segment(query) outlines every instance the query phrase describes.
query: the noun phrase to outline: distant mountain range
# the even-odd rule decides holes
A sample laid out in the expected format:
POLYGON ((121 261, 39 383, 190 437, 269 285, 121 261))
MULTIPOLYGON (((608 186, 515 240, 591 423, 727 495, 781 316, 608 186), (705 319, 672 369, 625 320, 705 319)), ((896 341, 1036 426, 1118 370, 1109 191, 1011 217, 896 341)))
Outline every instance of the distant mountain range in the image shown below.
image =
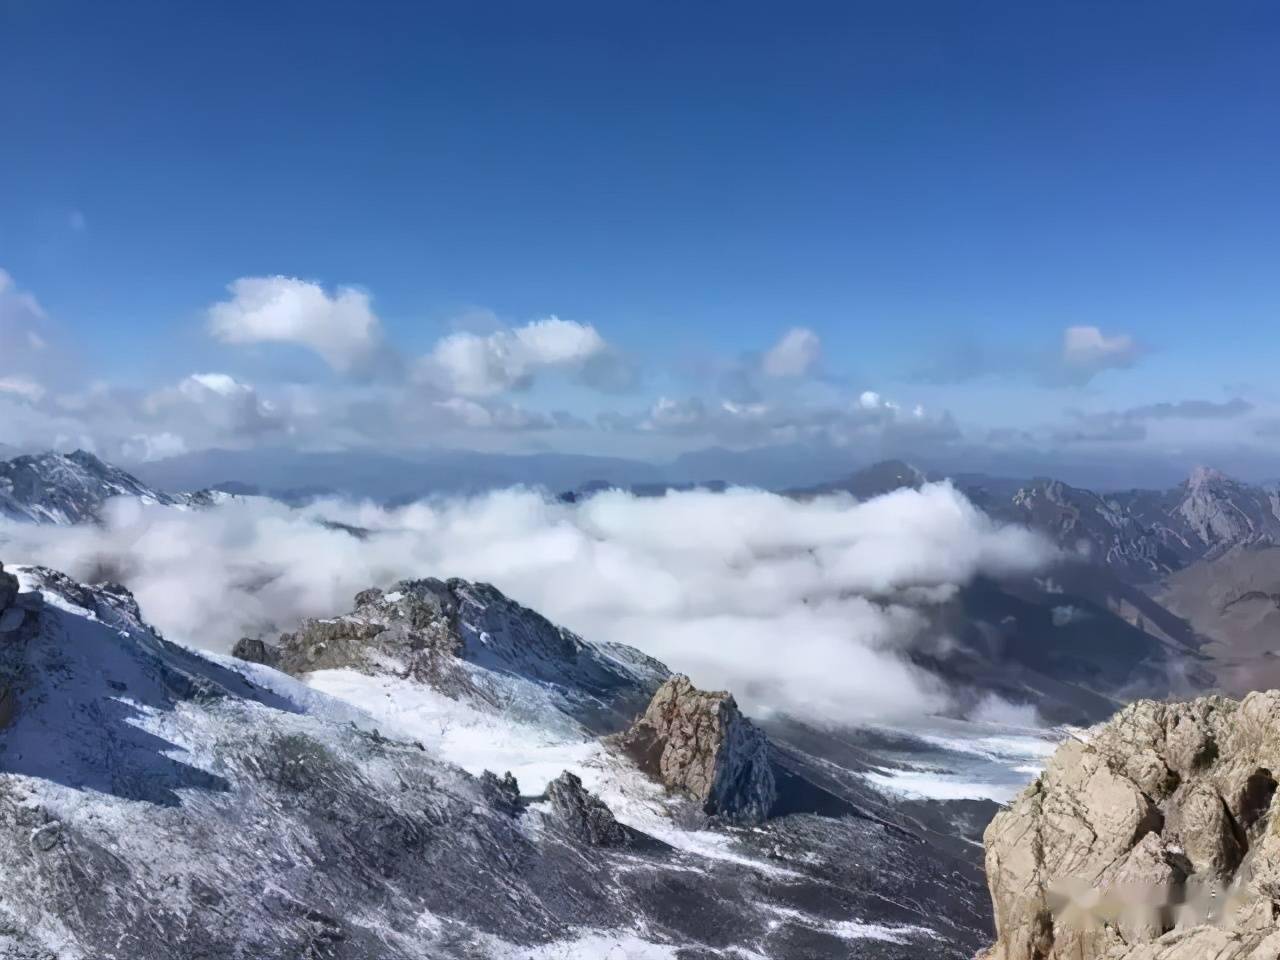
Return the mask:
MULTIPOLYGON (((1033 690, 1046 717, 1077 722, 1107 712, 1111 698, 1134 693, 1190 692, 1217 683, 1233 693, 1249 688, 1254 671, 1272 672, 1280 685, 1280 657, 1271 653, 1271 627, 1280 621, 1280 493, 1271 488, 1239 482, 1210 469, 1196 469, 1184 482, 1168 490, 1131 490, 1101 493, 1045 477, 1022 480, 970 473, 949 478, 978 507, 998 521, 1025 525, 1045 534, 1063 550, 1066 559, 1040 582, 973 584, 933 612, 939 629, 969 637, 967 645, 942 653, 928 648, 908 652, 920 665, 979 697, 992 689, 1016 701, 1019 691, 1033 690), (1073 618, 1053 612, 1071 608, 1073 618)), ((83 451, 20 456, 0 463, 0 517, 25 522, 68 524, 96 521, 106 500, 122 496, 179 507, 202 506, 231 495, 266 495, 294 504, 327 493, 343 479, 324 473, 324 455, 314 454, 312 481, 323 480, 326 486, 275 488, 235 479, 195 493, 176 492, 150 484, 83 451)), ((944 478, 900 460, 878 462, 833 482, 784 491, 797 499, 842 491, 862 500, 944 478)), ((569 487, 560 497, 571 502, 617 486, 643 496, 694 486, 657 480, 624 483, 604 477, 569 487)), ((434 469, 393 462, 400 475, 384 489, 433 488, 434 469)), ((596 458, 567 469, 562 461, 532 459, 535 474, 559 479, 576 470, 602 467, 596 458)), ((534 481, 508 472, 506 466, 492 477, 495 485, 534 481)), ((251 475, 260 480, 286 479, 293 468, 274 475, 268 462, 251 475)), ((394 465, 374 458, 368 465, 371 475, 394 465)), ((717 492, 727 485, 714 479, 698 486, 717 492)))
MULTIPOLYGON (((1280 492, 1273 488, 1243 483, 1214 470, 1199 467, 1180 485, 1166 490, 1133 489, 1106 493, 1073 486, 1053 478, 1037 477, 1026 481, 975 474, 959 474, 949 478, 970 500, 994 518, 1031 527, 1044 533, 1066 551, 1102 564, 1127 580, 1150 583, 1202 559, 1211 559, 1235 547, 1280 544, 1280 492)), ((924 472, 903 461, 880 461, 837 481, 790 492, 806 497, 840 491, 863 499, 901 488, 917 488, 926 481, 947 479, 944 475, 924 472)))

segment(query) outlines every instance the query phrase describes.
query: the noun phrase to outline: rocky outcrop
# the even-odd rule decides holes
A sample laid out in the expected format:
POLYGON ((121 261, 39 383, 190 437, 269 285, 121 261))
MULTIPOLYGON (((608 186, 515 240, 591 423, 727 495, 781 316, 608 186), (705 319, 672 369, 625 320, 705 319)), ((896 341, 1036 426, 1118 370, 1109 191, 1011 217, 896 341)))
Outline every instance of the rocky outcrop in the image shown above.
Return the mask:
POLYGON ((698 690, 686 676, 675 675, 658 689, 644 713, 619 741, 624 749, 667 787, 690 796, 701 804, 705 813, 742 821, 762 821, 768 816, 777 799, 777 788, 765 734, 742 715, 731 693, 698 690))
POLYGON ((1038 779, 992 821, 985 834, 986 866, 999 940, 985 956, 990 960, 1271 960, 1280 957, 1280 819, 1271 813, 1280 765, 1280 691, 1251 694, 1241 702, 1213 696, 1178 704, 1141 701, 1124 709, 1109 722, 1061 746, 1038 779))
POLYGON ((517 779, 509 770, 501 778, 488 769, 482 771, 478 779, 481 793, 486 802, 494 809, 509 816, 517 816, 524 810, 517 779))
POLYGON ((16 599, 19 591, 19 584, 17 578, 12 574, 5 571, 2 563, 0 563, 0 616, 11 606, 16 599))
POLYGON ((279 648, 259 638, 242 637, 234 646, 232 650, 232 656, 245 662, 261 664, 275 668, 279 668, 280 654, 279 648))
POLYGON ((564 771, 547 785, 547 797, 551 806, 552 818, 562 830, 574 838, 591 846, 602 847, 626 846, 630 839, 625 827, 619 824, 607 805, 596 796, 585 789, 579 777, 569 771, 564 771))
POLYGON ((667 675, 666 667, 628 647, 590 643, 509 598, 491 585, 456 579, 401 580, 388 590, 370 588, 356 595, 352 611, 337 617, 305 620, 297 630, 281 634, 276 641, 244 637, 233 649, 234 656, 298 675, 329 669, 353 669, 372 674, 391 674, 420 681, 449 696, 487 702, 505 710, 522 696, 547 698, 593 732, 612 733, 622 730, 667 675))
MULTIPOLYGON (((19 580, 0 563, 0 649, 21 647, 36 632, 41 599, 38 592, 21 593, 19 580)), ((17 715, 19 693, 23 685, 23 672, 16 668, 13 656, 0 657, 0 732, 13 723, 17 715)))
MULTIPOLYGON (((17 578, 4 570, 3 564, 0 564, 0 643, 4 643, 16 628, 20 627, 24 617, 24 612, 14 604, 20 590, 17 578)), ((8 671, 4 671, 0 676, 0 730, 4 729, 13 720, 17 706, 16 694, 13 688, 13 678, 5 675, 8 671)))

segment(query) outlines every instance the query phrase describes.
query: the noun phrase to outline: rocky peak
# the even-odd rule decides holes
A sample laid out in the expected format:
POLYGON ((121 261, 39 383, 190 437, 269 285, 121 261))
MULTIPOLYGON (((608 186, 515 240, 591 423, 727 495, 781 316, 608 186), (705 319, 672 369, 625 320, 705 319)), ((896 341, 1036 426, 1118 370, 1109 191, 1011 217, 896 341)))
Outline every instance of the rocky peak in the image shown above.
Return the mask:
POLYGON ((1239 544, 1275 540, 1280 531, 1280 518, 1276 513, 1273 499, 1265 490, 1242 483, 1210 468, 1196 467, 1182 487, 1171 515, 1187 527, 1188 533, 1213 552, 1239 544))
POLYGON ((296 675, 327 669, 354 669, 367 673, 389 673, 427 683, 449 696, 494 701, 512 696, 512 683, 550 697, 564 711, 597 732, 616 733, 645 701, 668 673, 662 665, 629 648, 592 644, 514 601, 489 584, 428 578, 400 581, 388 590, 371 588, 356 595, 352 611, 338 617, 305 620, 296 631, 281 634, 276 641, 243 638, 232 652, 242 659, 264 663, 296 675))
POLYGON ((1191 470, 1185 483, 1188 490, 1199 490, 1214 485, 1232 481, 1222 471, 1203 465, 1197 465, 1191 470))
POLYGON ((994 819, 985 834, 986 864, 999 938, 988 960, 1239 960, 1274 958, 1280 950, 1280 822, 1271 809, 1280 767, 1280 691, 1251 694, 1240 702, 1214 696, 1177 704, 1141 701, 1124 709, 1113 720, 1060 747, 1039 779, 994 819))
POLYGON ((580 778, 572 772, 566 770, 548 784, 547 797, 551 805, 552 817, 559 827, 572 837, 591 846, 604 847, 626 846, 630 839, 627 829, 618 822, 605 803, 585 789, 580 778))
POLYGON ((0 462, 0 516, 28 522, 70 524, 93 520, 104 502, 112 497, 130 496, 157 503, 176 504, 178 500, 149 487, 127 472, 105 463, 87 451, 77 450, 69 455, 52 452, 23 456, 0 462))
POLYGON ((700 803, 705 813, 746 821, 762 821, 768 816, 778 796, 766 735, 742 715, 731 693, 701 691, 684 675, 675 675, 658 689, 645 711, 621 740, 623 747, 650 773, 671 789, 687 794, 700 803))

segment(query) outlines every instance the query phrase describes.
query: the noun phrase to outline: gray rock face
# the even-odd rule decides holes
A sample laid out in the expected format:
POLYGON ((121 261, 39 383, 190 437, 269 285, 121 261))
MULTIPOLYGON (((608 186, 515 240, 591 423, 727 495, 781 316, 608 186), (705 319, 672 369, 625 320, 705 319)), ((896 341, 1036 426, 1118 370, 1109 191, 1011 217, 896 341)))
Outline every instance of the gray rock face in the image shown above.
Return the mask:
POLYGON ((547 795, 551 805, 553 818, 561 828, 571 836, 591 846, 604 847, 626 846, 630 839, 625 827, 619 824, 606 804, 585 789, 579 777, 569 771, 565 771, 548 784, 547 795))
MULTIPOLYGON (((0 565, 0 648, 17 648, 28 639, 37 627, 37 615, 40 605, 40 596, 34 593, 21 594, 19 580, 0 565)), ((18 700, 23 674, 0 657, 0 733, 12 724, 16 718, 19 704, 18 700)))
POLYGON ((15 599, 19 590, 19 582, 15 575, 5 570, 4 564, 0 561, 0 609, 4 608, 15 599))
POLYGON ((510 770, 500 778, 491 771, 486 769, 481 774, 478 779, 482 795, 488 804, 494 809, 511 816, 518 816, 523 809, 518 782, 510 770))
POLYGON ((761 821, 767 818, 777 799, 777 789, 765 734, 742 715, 731 693, 699 691, 686 676, 678 675, 669 679, 655 694, 644 713, 621 740, 624 749, 669 788, 688 794, 700 803, 706 813, 746 821, 761 821))
POLYGON ((566 712, 592 731, 610 733, 621 730, 667 675, 666 667, 632 649, 589 643, 510 599, 490 585, 432 578, 397 582, 390 590, 370 589, 357 594, 352 612, 334 618, 306 620, 297 631, 282 634, 274 643, 245 637, 232 652, 241 659, 271 665, 296 676, 323 669, 350 668, 373 674, 390 673, 422 681, 450 696, 466 696, 503 706, 511 690, 495 685, 495 678, 516 678, 557 701, 566 712))
POLYGON ((993 504, 988 511, 1005 519, 1021 522, 1050 535, 1069 553, 1082 553, 1132 581, 1152 581, 1206 557, 1212 558, 1235 546, 1280 543, 1280 499, 1274 491, 1239 482, 1210 469, 1197 468, 1184 483, 1167 491, 1138 489, 1102 494, 1040 477, 1017 491, 1009 504, 993 504))
POLYGON ((1073 739, 1058 749, 1040 778, 992 821, 985 834, 986 865, 999 938, 988 960, 1272 960, 1280 955, 1280 819, 1271 810, 1280 764, 1280 691, 1250 694, 1241 702, 1212 696, 1177 705, 1140 700, 1080 741, 1073 739))
POLYGON ((279 668, 279 660, 280 652, 278 647, 267 643, 261 639, 256 638, 242 637, 235 645, 232 650, 232 656, 247 662, 261 664, 275 668, 279 668))
POLYGON ((5 572, 3 563, 0 563, 0 615, 11 606, 18 596, 19 584, 17 579, 13 574, 5 572))

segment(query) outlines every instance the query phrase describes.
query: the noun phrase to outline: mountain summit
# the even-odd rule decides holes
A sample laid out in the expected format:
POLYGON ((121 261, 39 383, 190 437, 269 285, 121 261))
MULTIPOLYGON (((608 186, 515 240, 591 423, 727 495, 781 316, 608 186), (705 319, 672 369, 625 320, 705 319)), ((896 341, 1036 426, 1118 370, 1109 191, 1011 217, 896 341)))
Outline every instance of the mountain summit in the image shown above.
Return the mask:
POLYGON ((29 522, 70 524, 94 520, 103 504, 110 498, 120 496, 136 497, 144 502, 177 505, 181 499, 151 488, 126 471, 106 463, 90 452, 77 450, 69 454, 47 452, 36 455, 23 455, 0 463, 0 517, 29 522))

